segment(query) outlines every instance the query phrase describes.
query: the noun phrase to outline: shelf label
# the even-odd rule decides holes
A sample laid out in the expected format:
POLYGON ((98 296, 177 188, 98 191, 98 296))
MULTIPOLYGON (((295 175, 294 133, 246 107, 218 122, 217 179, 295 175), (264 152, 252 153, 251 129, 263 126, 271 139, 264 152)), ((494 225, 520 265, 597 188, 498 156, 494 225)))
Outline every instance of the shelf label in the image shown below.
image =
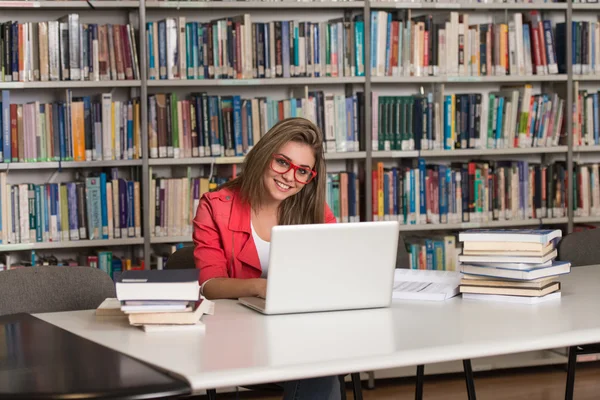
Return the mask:
POLYGON ((262 80, 258 79, 224 79, 222 80, 218 80, 217 85, 221 86, 250 85, 257 85, 261 84, 262 80))
POLYGON ((478 76, 449 76, 451 77, 447 77, 447 81, 450 82, 478 82, 482 81, 482 78, 478 76))
POLYGON ((0 4, 1 7, 28 8, 40 8, 41 6, 40 2, 36 1, 1 1, 0 4))
POLYGON ((398 8, 402 9, 407 8, 415 9, 416 8, 421 8, 422 6, 421 4, 417 3, 396 3, 395 7, 398 8))

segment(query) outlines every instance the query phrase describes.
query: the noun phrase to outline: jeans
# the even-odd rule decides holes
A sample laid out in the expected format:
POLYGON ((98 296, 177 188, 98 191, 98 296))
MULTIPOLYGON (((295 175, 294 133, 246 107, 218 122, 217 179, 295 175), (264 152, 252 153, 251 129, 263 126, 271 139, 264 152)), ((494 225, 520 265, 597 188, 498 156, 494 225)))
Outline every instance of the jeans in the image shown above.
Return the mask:
POLYGON ((285 382, 278 384, 284 389, 283 400, 341 400, 341 386, 338 376, 331 376, 329 377, 321 377, 285 382))

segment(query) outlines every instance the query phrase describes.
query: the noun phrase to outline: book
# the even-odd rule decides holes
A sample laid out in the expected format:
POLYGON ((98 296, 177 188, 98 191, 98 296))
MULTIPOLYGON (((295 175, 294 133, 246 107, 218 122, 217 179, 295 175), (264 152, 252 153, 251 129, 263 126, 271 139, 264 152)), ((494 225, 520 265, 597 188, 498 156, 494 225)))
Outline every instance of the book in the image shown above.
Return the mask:
MULTIPOLYGON (((541 257, 553 251, 554 247, 553 243, 549 243, 545 246, 541 246, 537 249, 521 249, 517 250, 512 246, 508 245, 515 242, 505 242, 508 246, 490 246, 486 249, 481 246, 477 249, 472 249, 473 246, 463 246, 463 250, 462 254, 467 255, 491 255, 489 256, 497 255, 510 254, 514 256, 528 256, 532 257, 537 256, 541 257)), ((478 243, 476 242, 465 242, 465 244, 470 243, 478 243)), ((487 242, 480 242, 477 244, 484 244, 487 242)))
POLYGON ((554 292, 560 289, 560 282, 552 282, 543 287, 539 288, 515 287, 510 287, 505 285, 499 286, 487 286, 477 285, 471 286, 461 283, 460 288, 460 293, 486 294, 497 295, 523 296, 530 297, 540 297, 554 292))
POLYGON ((194 324, 182 325, 161 325, 157 324, 149 325, 139 325, 139 328, 148 333, 174 333, 197 332, 202 332, 206 330, 205 324, 201 321, 199 321, 194 324))
POLYGON ((116 298, 106 298, 97 308, 95 312, 95 316, 125 316, 125 313, 121 309, 121 305, 120 301, 116 298))
POLYGON ((462 264, 459 268, 463 274, 468 274, 506 279, 523 280, 530 280, 542 278, 569 273, 571 266, 569 262, 560 261, 562 262, 554 262, 551 267, 539 268, 528 270, 515 270, 500 268, 491 268, 491 267, 462 264))
POLYGON ((129 321, 131 325, 186 325, 195 324, 200 321, 201 317, 205 314, 212 315, 214 312, 214 302, 206 299, 202 299, 194 304, 193 312, 191 307, 189 312, 159 312, 141 313, 129 314, 129 321))
POLYGON ((198 301, 200 297, 197 269, 177 269, 173 270, 152 270, 130 271, 123 271, 116 283, 117 298, 121 301, 132 300, 171 300, 198 301))
POLYGON ((459 261, 462 263, 515 263, 540 264, 555 259, 558 253, 556 249, 555 249, 545 255, 541 256, 530 256, 508 255, 485 255, 487 254, 479 255, 459 255, 459 261))
POLYGON ((545 277, 526 281, 510 280, 485 276, 463 274, 461 281, 461 285, 476 286, 510 287, 524 288, 535 289, 539 289, 557 281, 556 276, 545 277))
POLYGON ((159 304, 137 305, 122 305, 121 308, 122 311, 128 314, 139 313, 165 313, 167 312, 172 313, 187 312, 193 309, 189 302, 183 302, 180 304, 159 304))
POLYGON ((542 230, 530 229, 476 229, 472 230, 469 230, 459 233, 459 242, 521 242, 545 244, 550 242, 551 240, 562 237, 562 231, 558 230, 540 229, 542 230))
POLYGON ((490 301, 497 302, 517 303, 526 304, 536 304, 541 303, 546 301, 557 300, 561 298, 561 291, 557 291, 540 297, 517 296, 505 295, 495 295, 481 294, 465 293, 462 295, 463 299, 468 300, 490 301))
POLYGON ((395 271, 392 298, 399 300, 417 300, 442 301, 453 297, 459 294, 458 288, 460 281, 461 274, 455 271, 416 270, 408 269, 396 269, 395 271))
POLYGON ((553 248, 554 244, 552 241, 544 244, 538 243, 506 241, 498 242, 487 242, 465 241, 463 244, 463 254, 475 254, 475 252, 485 252, 489 254, 498 252, 523 253, 539 253, 546 254, 549 250, 553 248))
POLYGON ((552 266, 553 260, 548 261, 543 263, 538 264, 522 263, 506 263, 502 262, 496 263, 468 263, 471 265, 483 267, 497 268, 517 270, 531 270, 539 268, 544 268, 552 266))

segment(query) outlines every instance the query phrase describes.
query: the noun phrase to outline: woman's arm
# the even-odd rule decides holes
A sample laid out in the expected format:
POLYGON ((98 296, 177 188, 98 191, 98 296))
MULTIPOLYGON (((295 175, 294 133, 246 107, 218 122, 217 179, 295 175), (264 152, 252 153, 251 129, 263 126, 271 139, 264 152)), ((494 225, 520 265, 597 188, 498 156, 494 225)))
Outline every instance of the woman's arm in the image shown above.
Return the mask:
POLYGON ((203 295, 209 299, 222 299, 226 298, 231 299, 236 299, 242 297, 266 297, 266 290, 267 280, 262 278, 252 279, 218 278, 214 278, 205 283, 203 289, 203 295))
POLYGON ((335 216, 330 208, 326 202, 325 207, 325 223, 337 223, 336 217, 335 216))
POLYGON ((199 269, 199 282, 204 296, 209 299, 235 299, 241 297, 250 297, 255 296, 264 297, 266 293, 266 279, 240 279, 230 278, 225 254, 221 244, 221 238, 213 217, 213 211, 209 200, 203 197, 198 208, 193 222, 194 226, 193 239, 195 244, 194 255, 196 268, 199 269))

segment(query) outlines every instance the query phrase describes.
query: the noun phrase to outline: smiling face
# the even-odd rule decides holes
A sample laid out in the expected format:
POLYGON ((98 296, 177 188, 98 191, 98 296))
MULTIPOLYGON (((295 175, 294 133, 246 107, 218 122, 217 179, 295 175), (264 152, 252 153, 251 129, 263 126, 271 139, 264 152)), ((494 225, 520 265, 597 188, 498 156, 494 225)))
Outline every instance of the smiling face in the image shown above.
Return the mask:
POLYGON ((275 154, 279 160, 272 161, 274 168, 284 171, 289 168, 288 172, 282 173, 276 172, 269 163, 264 174, 264 185, 271 202, 279 203, 301 191, 306 185, 298 182, 295 177, 301 180, 308 178, 307 171, 314 169, 315 162, 315 158, 313 150, 308 144, 291 141, 283 145, 275 154), (302 168, 296 172, 294 168, 290 168, 288 162, 302 168))

